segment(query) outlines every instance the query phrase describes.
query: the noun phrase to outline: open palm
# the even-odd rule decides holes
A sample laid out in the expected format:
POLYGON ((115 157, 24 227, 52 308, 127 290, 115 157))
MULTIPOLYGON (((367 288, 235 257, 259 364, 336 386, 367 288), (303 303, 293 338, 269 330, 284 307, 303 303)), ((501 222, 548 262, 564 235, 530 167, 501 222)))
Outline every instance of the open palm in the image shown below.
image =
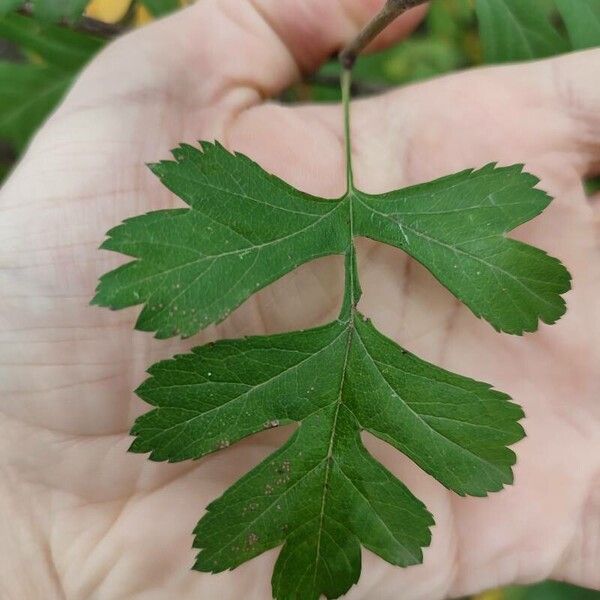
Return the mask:
MULTIPOLYGON (((62 106, 41 131, 0 194, 1 281, 0 416, 0 596, 9 599, 123 599, 268 598, 274 551, 220 576, 192 572, 191 532, 207 503, 291 435, 289 429, 266 432, 196 463, 157 464, 127 453, 130 424, 145 408, 133 393, 149 364, 210 339, 281 331, 324 323, 338 312, 343 280, 341 259, 323 259, 307 265, 254 296, 223 323, 190 340, 158 341, 132 329, 137 309, 115 313, 88 306, 98 277, 122 259, 96 249, 106 230, 128 216, 180 204, 145 167, 180 142, 217 138, 302 190, 328 197, 341 195, 344 185, 341 110, 336 106, 283 106, 266 100, 315 67, 350 38, 381 3, 373 0, 204 0, 196 6, 112 43, 86 70, 62 106)), ((536 64, 472 71, 357 102, 352 110, 356 186, 374 194, 495 161, 505 164, 521 162, 542 179, 541 186, 557 198, 543 216, 518 230, 517 236, 563 259, 575 278, 567 315, 555 326, 523 338, 498 334, 460 305, 422 267, 398 251, 362 240, 359 253, 364 295, 361 306, 381 330, 421 357, 504 390, 526 409, 528 437, 517 446, 516 485, 486 499, 461 499, 442 487, 396 451, 370 439, 366 442, 375 455, 422 499, 435 516, 434 540, 421 566, 399 570, 363 551, 363 577, 349 593, 350 599, 443 598, 505 583, 557 577, 600 588, 600 303, 600 249, 594 204, 586 200, 580 180, 600 167, 600 51, 590 51, 536 64)), ((408 31, 420 15, 414 10, 392 29, 387 41, 408 31)))

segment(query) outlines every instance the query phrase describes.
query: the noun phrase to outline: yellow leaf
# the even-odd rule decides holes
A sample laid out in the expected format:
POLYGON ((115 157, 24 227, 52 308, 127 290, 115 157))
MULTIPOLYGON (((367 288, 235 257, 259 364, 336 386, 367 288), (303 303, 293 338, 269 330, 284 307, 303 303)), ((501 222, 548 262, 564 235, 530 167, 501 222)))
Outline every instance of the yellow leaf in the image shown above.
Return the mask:
POLYGON ((153 20, 153 18, 151 14, 148 10, 144 5, 138 4, 135 9, 134 20, 135 26, 138 27, 143 25, 153 20))
POLYGON ((115 23, 121 20, 126 14, 131 4, 131 0, 91 0, 86 9, 85 14, 86 16, 108 23, 115 23))

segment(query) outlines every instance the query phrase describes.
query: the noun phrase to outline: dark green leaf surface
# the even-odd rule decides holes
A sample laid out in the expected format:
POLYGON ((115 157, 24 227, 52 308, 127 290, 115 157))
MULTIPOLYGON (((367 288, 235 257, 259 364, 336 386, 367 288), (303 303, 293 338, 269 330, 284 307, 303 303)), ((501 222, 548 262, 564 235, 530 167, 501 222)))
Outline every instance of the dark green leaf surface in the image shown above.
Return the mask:
POLYGON ((109 232, 109 237, 102 247, 138 258, 101 278, 94 303, 117 309, 142 303, 146 304, 136 324, 139 329, 157 332, 157 337, 188 336, 221 319, 256 291, 298 266, 316 257, 345 252, 350 242, 348 222, 350 208, 354 214, 354 233, 400 247, 423 264, 475 314, 488 320, 496 329, 516 334, 537 329, 539 319, 552 324, 563 314, 566 306, 560 295, 570 289, 570 277, 560 262, 535 248, 506 238, 505 233, 539 214, 551 201, 543 191, 534 188, 538 180, 518 167, 499 168, 489 165, 478 171, 467 171, 419 186, 375 196, 355 191, 338 201, 327 201, 304 194, 267 173, 245 156, 229 154, 221 145, 204 144, 202 152, 187 145, 174 151, 176 161, 159 163, 152 168, 166 186, 186 201, 191 208, 159 211, 129 220, 109 232))
POLYGON ((146 303, 136 325, 139 329, 158 332, 156 337, 189 336, 211 323, 221 320, 252 294, 301 264, 321 256, 344 252, 350 244, 344 203, 323 200, 301 193, 279 179, 268 174, 245 156, 231 154, 218 144, 203 143, 203 152, 189 146, 182 146, 173 152, 176 161, 156 164, 153 169, 167 187, 183 199, 191 208, 159 211, 131 219, 109 232, 109 239, 101 246, 139 259, 103 276, 94 303, 117 308, 146 303))
POLYGON ((557 6, 564 21, 566 26, 571 44, 574 49, 579 50, 600 46, 600 0, 556 0, 557 6))
POLYGON ((485 61, 489 63, 499 63, 529 60, 551 56, 568 50, 568 43, 553 26, 544 10, 535 2, 520 0, 477 0, 476 7, 485 61))
POLYGON ((149 378, 136 392, 155 409, 135 421, 133 451, 150 452, 153 459, 176 461, 203 456, 259 431, 290 422, 302 423, 287 443, 212 503, 196 530, 195 546, 201 550, 195 568, 217 572, 232 568, 273 547, 284 544, 273 575, 273 587, 276 598, 311 600, 321 596, 338 597, 357 581, 360 571, 361 544, 394 565, 408 566, 422 561, 422 547, 429 545, 432 517, 408 489, 366 452, 359 435, 365 429, 396 447, 445 485, 460 494, 484 495, 511 482, 514 454, 505 447, 523 437, 520 408, 487 385, 448 372, 420 360, 377 332, 370 323, 357 314, 346 321, 341 320, 317 329, 273 336, 218 342, 152 366, 149 378))
POLYGON ((332 599, 346 592, 359 578, 362 546, 397 566, 422 562, 422 548, 429 544, 432 518, 419 500, 366 451, 360 437, 364 430, 392 445, 454 493, 481 497, 511 483, 515 455, 508 447, 523 437, 521 409, 488 385, 453 374, 420 360, 380 334, 355 310, 360 294, 352 236, 366 236, 401 248, 422 263, 463 302, 497 328, 514 334, 536 329, 539 319, 551 323, 565 311, 561 294, 569 288, 570 276, 559 262, 539 250, 505 237, 506 233, 540 213, 550 202, 545 193, 534 188, 539 181, 517 166, 500 169, 492 165, 387 194, 368 195, 353 188, 339 200, 325 200, 299 192, 243 156, 229 153, 219 144, 203 143, 200 149, 184 145, 174 151, 174 159, 151 167, 164 184, 187 203, 188 208, 159 211, 129 220, 111 231, 103 247, 137 258, 102 277, 94 302, 116 308, 145 304, 136 325, 164 337, 179 333, 186 336, 223 317, 256 291, 307 260, 330 254, 346 254, 345 298, 339 319, 325 327, 279 335, 217 342, 153 366, 137 394, 155 408, 135 421, 131 451, 149 453, 153 460, 177 461, 200 458, 263 430, 294 422, 298 427, 285 444, 213 502, 195 530, 198 570, 217 572, 230 569, 274 547, 283 546, 273 574, 273 592, 278 600, 317 600, 322 594, 332 599))
POLYGON ((521 166, 502 168, 489 165, 477 171, 466 171, 425 184, 376 196, 355 192, 355 233, 396 246, 408 253, 424 265, 454 294, 478 316, 484 318, 499 330, 514 334, 537 330, 539 318, 546 323, 553 323, 565 313, 565 304, 561 295, 570 289, 570 276, 560 262, 538 249, 505 237, 506 233, 542 212, 551 200, 543 191, 534 187, 538 182, 537 178, 522 172, 521 166))

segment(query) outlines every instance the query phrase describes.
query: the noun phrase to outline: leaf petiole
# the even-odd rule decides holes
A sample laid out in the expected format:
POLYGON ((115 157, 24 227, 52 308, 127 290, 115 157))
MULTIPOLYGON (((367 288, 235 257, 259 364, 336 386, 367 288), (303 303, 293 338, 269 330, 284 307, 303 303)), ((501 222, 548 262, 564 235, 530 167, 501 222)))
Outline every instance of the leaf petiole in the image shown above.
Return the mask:
POLYGON ((344 299, 339 320, 351 323, 353 314, 361 294, 358 278, 356 252, 354 241, 354 230, 353 197, 355 191, 353 177, 351 132, 350 121, 352 71, 348 68, 343 68, 341 76, 342 100, 344 124, 344 139, 346 162, 346 180, 347 184, 345 196, 341 201, 347 204, 350 243, 346 252, 345 269, 345 280, 344 299))

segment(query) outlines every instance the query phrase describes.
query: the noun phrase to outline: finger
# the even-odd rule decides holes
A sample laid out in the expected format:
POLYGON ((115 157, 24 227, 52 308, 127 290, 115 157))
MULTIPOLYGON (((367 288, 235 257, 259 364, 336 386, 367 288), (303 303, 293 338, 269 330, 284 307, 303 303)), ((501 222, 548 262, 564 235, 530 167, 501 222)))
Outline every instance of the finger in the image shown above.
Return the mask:
MULTIPOLYGON (((311 72, 350 41, 383 5, 383 0, 243 0, 204 0, 191 7, 124 37, 105 52, 102 63, 111 65, 111 81, 118 81, 118 73, 125 79, 132 78, 139 85, 145 77, 155 85, 157 70, 190 93, 195 99, 210 100, 233 88, 243 87, 258 90, 262 97, 275 96, 304 74, 311 72), (127 60, 123 60, 123 45, 127 45, 127 60)), ((418 24, 427 9, 424 5, 409 11, 378 37, 371 49, 380 48, 404 37, 418 24)))

